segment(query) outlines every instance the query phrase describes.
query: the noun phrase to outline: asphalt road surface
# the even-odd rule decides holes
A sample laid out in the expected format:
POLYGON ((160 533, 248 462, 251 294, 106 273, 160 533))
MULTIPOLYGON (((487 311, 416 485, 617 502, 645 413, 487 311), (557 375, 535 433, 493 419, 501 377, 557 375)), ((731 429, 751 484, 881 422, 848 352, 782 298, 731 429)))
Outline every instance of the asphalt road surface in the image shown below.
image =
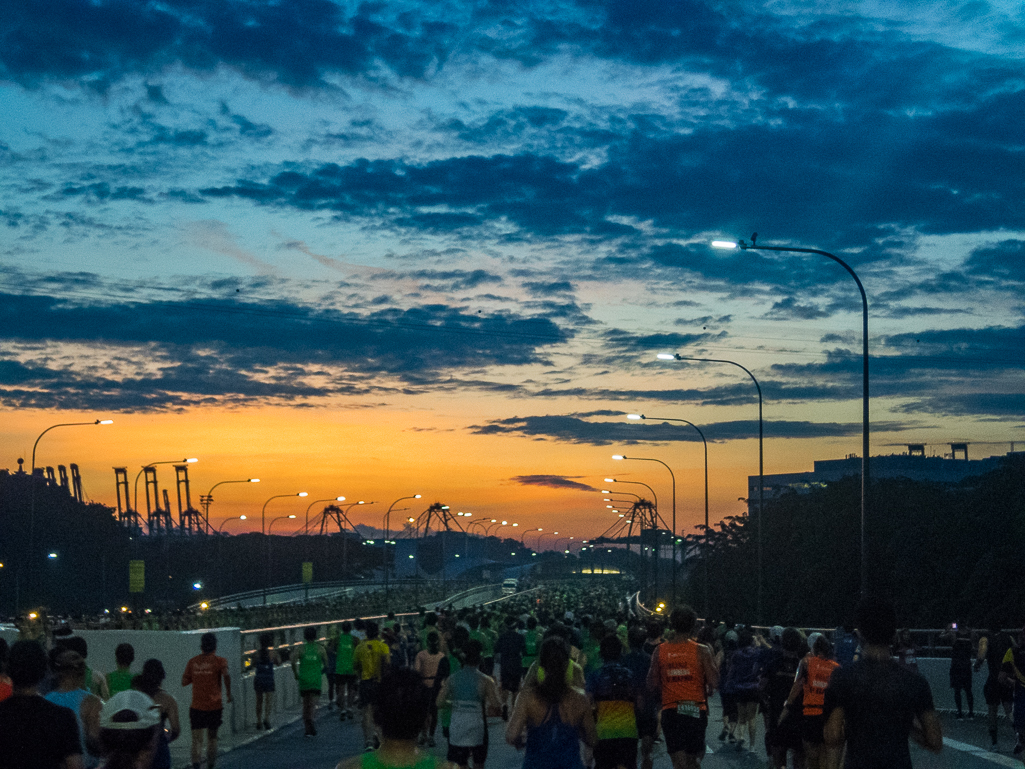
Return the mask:
MULTIPOLYGON (((357 724, 351 721, 340 722, 335 711, 321 707, 317 718, 318 736, 304 737, 301 721, 297 719, 268 733, 253 731, 251 740, 221 757, 216 765, 222 769, 331 769, 342 759, 362 753, 362 734, 357 724)), ((988 751, 989 740, 984 718, 977 717, 973 720, 955 721, 950 714, 942 714, 945 745, 940 755, 933 755, 912 745, 912 760, 916 769, 992 769, 998 767, 1023 767, 1022 761, 1012 756, 1010 752, 1014 742, 1010 724, 1002 718, 1000 724, 1000 751, 988 751)), ((756 752, 742 751, 718 741, 720 711, 715 703, 712 709, 707 738, 709 751, 702 765, 708 769, 760 769, 768 764, 763 744, 756 745, 756 752)), ((523 755, 504 742, 504 722, 495 718, 490 720, 490 752, 486 765, 487 769, 520 769, 523 755)), ((660 741, 655 748, 655 769, 671 769, 671 764, 660 741)), ((439 727, 438 746, 431 751, 443 758, 445 750, 439 727)), ((759 743, 764 734, 760 728, 759 743)))

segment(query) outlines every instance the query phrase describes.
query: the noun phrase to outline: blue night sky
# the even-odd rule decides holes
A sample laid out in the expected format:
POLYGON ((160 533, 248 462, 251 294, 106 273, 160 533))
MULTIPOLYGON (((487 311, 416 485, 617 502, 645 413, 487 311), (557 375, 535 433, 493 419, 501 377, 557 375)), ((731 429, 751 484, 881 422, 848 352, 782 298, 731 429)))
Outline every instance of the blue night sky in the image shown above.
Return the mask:
POLYGON ((871 314, 873 454, 898 452, 911 441, 943 454, 949 441, 971 441, 973 459, 1025 442, 1025 10, 1020 2, 503 2, 367 3, 213 0, 7 0, 0 16, 0 443, 9 468, 48 424, 110 415, 113 427, 50 434, 40 464, 79 461, 93 499, 113 502, 112 467, 196 454, 196 482, 204 487, 235 474, 264 476, 260 491, 232 491, 221 516, 298 485, 317 495, 384 500, 415 492, 488 514, 520 512, 525 526, 538 526, 542 510, 557 511, 586 536, 604 474, 668 485, 654 469, 610 462, 622 446, 668 460, 678 471, 686 526, 698 520, 700 452, 693 433, 667 424, 627 424, 627 412, 690 419, 708 435, 715 515, 732 514, 757 466, 755 399, 751 383, 730 366, 656 361, 658 351, 736 360, 756 373, 766 394, 766 473, 810 470, 811 461, 860 452, 860 300, 849 275, 823 257, 710 250, 711 239, 759 237, 759 244, 821 248, 846 258, 866 285, 871 314))

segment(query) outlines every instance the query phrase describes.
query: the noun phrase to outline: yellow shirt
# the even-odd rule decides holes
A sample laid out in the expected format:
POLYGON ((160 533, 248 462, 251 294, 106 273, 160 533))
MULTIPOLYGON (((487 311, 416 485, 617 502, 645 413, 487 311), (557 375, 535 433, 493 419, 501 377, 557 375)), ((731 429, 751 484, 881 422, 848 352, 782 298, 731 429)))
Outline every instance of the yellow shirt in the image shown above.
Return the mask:
POLYGON ((390 662, 390 650, 387 644, 379 639, 373 639, 359 644, 353 652, 353 665, 359 667, 361 680, 381 680, 384 666, 390 662))

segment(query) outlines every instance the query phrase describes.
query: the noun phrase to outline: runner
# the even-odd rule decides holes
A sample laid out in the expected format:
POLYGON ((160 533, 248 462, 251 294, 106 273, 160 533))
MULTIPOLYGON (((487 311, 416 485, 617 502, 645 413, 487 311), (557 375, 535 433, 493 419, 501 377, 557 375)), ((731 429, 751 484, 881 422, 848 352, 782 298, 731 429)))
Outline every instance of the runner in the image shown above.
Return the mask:
POLYGON ((998 621, 991 619, 989 632, 980 639, 974 671, 980 670, 984 662, 987 666, 987 680, 982 688, 988 711, 988 725, 992 749, 996 749, 998 745, 998 721, 999 711, 1002 704, 1006 716, 1010 721, 1012 713, 1013 689, 1000 683, 1000 674, 1005 653, 1013 646, 1010 636, 1002 631, 998 621))
POLYGON ((491 711, 497 714, 502 707, 495 681, 479 671, 482 658, 482 644, 472 638, 466 645, 462 669, 450 676, 441 684, 437 699, 438 706, 449 705, 452 713, 449 731, 448 760, 465 769, 469 766, 471 757, 474 769, 482 769, 487 758, 488 748, 487 713, 491 711))
POLYGON ((1003 685, 1008 687, 1013 686, 1013 726, 1016 736, 1016 743, 1013 751, 1014 755, 1021 755, 1025 747, 1025 627, 1018 635, 1018 645, 1008 649, 1003 659, 1000 676, 1000 680, 1003 685))
POLYGON ((217 639, 214 633, 204 633, 200 638, 201 653, 188 661, 180 683, 184 687, 192 685, 192 696, 189 716, 192 735, 191 740, 191 758, 193 769, 199 769, 203 750, 203 742, 206 741, 207 769, 213 769, 217 758, 218 730, 223 721, 223 701, 232 704, 231 682, 226 659, 216 655, 217 639), (225 694, 222 701, 222 682, 225 694))
POLYGON ((120 692, 130 689, 134 675, 130 669, 135 657, 134 647, 128 643, 121 643, 115 649, 115 655, 116 669, 106 675, 109 694, 112 696, 120 692))
POLYGON ((365 625, 366 639, 356 647, 353 659, 353 667, 360 680, 359 695, 359 707, 361 711, 361 723, 364 736, 364 751, 373 751, 379 743, 374 724, 374 718, 372 706, 376 696, 378 687, 384 674, 388 670, 390 659, 389 647, 378 638, 379 632, 377 622, 367 621, 365 625))
POLYGON ((807 769, 825 769, 828 765, 824 747, 823 729, 826 721, 823 708, 825 692, 832 674, 839 666, 831 657, 832 650, 830 641, 820 633, 813 633, 811 638, 812 650, 800 662, 795 680, 784 706, 782 718, 787 719, 791 711, 797 707, 796 703, 799 697, 803 697, 802 714, 802 739, 807 769))
POLYGON ((273 647, 273 636, 268 633, 261 635, 259 641, 260 647, 254 661, 255 672, 253 680, 255 699, 256 728, 269 730, 271 726, 269 718, 273 696, 276 688, 275 675, 275 667, 281 664, 281 659, 273 647))
POLYGON ((765 738, 765 744, 773 769, 786 769, 788 752, 794 755, 794 767, 804 767, 804 754, 802 736, 802 712, 795 704, 793 711, 783 718, 784 709, 799 668, 803 643, 800 634, 795 628, 789 627, 782 630, 779 647, 769 658, 762 672, 762 684, 765 691, 767 732, 765 738))
POLYGON ((659 646, 653 655, 647 681, 648 691, 661 692, 661 708, 662 728, 666 744, 674 769, 698 768, 706 752, 705 735, 708 719, 707 697, 714 692, 720 680, 710 649, 692 639, 697 618, 693 609, 687 605, 672 610, 669 623, 674 635, 659 646))
POLYGON ((568 645, 564 639, 554 636, 544 641, 539 652, 539 673, 545 673, 537 686, 525 689, 517 699, 506 730, 506 741, 519 749, 525 748, 523 769, 583 769, 580 746, 581 741, 588 747, 593 747, 597 738, 590 703, 584 695, 571 688, 567 683, 567 672, 570 662, 568 645))
POLYGON ((614 633, 604 636, 599 646, 599 652, 603 661, 603 665, 587 677, 587 691, 596 714, 596 726, 597 742, 594 748, 594 769, 636 769, 639 733, 636 714, 641 689, 637 684, 633 672, 621 663, 622 653, 622 643, 614 633))
POLYGON ((102 769, 121 769, 128 767, 149 766, 148 760, 161 725, 160 709, 151 698, 139 691, 129 690, 115 695, 104 705, 100 716, 100 738, 105 758, 102 769))
POLYGON ((640 748, 640 769, 652 769, 653 763, 652 756, 655 738, 658 730, 659 703, 657 698, 647 694, 646 689, 647 674, 651 664, 651 654, 644 652, 645 641, 647 637, 646 629, 640 625, 629 628, 628 641, 631 650, 622 658, 621 663, 633 672, 635 688, 639 697, 636 717, 640 748))
POLYGON ((427 717, 430 694, 414 670, 405 669, 392 671, 386 674, 380 682, 372 707, 374 722, 380 730, 382 738, 380 749, 338 763, 337 769, 455 769, 452 765, 443 762, 418 748, 416 742, 421 726, 427 717))
POLYGON ((856 613, 856 627, 862 643, 861 658, 849 666, 839 667, 833 671, 825 696, 824 708, 827 719, 823 737, 830 754, 831 767, 838 766, 839 754, 846 743, 846 766, 862 769, 912 769, 908 737, 935 753, 940 753, 943 743, 940 722, 935 710, 928 683, 921 675, 908 670, 892 659, 890 646, 896 630, 896 617, 892 604, 884 599, 868 597, 861 600, 856 613))
POLYGON ((419 652, 414 661, 413 669, 421 678, 424 684, 431 693, 431 703, 428 717, 425 721, 420 737, 419 744, 431 747, 436 745, 435 736, 438 720, 438 713, 437 696, 440 690, 443 679, 440 670, 443 661, 446 661, 446 655, 440 651, 440 641, 437 631, 431 631, 427 636, 427 648, 419 652))
POLYGON ((336 664, 335 669, 337 690, 336 695, 339 707, 339 717, 342 721, 353 718, 351 707, 356 698, 356 689, 357 681, 353 664, 354 653, 358 640, 352 633, 352 623, 347 620, 341 623, 341 633, 338 638, 336 650, 336 664))
POLYGON ((747 736, 749 750, 753 753, 757 732, 757 717, 760 694, 759 687, 762 670, 762 652, 755 643, 755 636, 749 629, 745 628, 739 632, 738 648, 730 657, 728 672, 722 686, 722 691, 732 696, 737 708, 737 750, 743 750, 745 731, 747 736))
POLYGON ((523 675, 522 656, 525 650, 525 639, 516 629, 517 619, 511 615, 506 617, 505 624, 505 630, 499 637, 495 646, 500 672, 502 707, 502 719, 508 721, 509 707, 519 690, 523 675))
POLYGON ((47 701, 38 695, 38 687, 47 672, 47 656, 39 642, 24 640, 12 644, 8 658, 8 673, 12 679, 13 695, 0 703, 0 753, 5 769, 82 769, 82 750, 76 715, 70 710, 47 701))
POLYGON ((317 639, 317 626, 307 626, 303 631, 304 643, 298 655, 293 654, 291 658, 292 670, 298 685, 302 703, 302 715, 305 727, 305 736, 316 736, 315 716, 317 704, 322 692, 322 680, 328 660, 326 651, 317 639))
POLYGON ((971 631, 959 623, 952 639, 951 660, 949 675, 950 684, 954 692, 955 705, 957 710, 956 719, 961 721, 963 717, 962 704, 962 690, 967 702, 969 720, 974 718, 974 703, 972 662, 974 651, 971 636, 971 631))
POLYGON ((542 633, 538 627, 538 619, 531 614, 526 621, 526 630, 523 635, 524 641, 524 650, 521 665, 524 669, 529 669, 536 659, 538 649, 542 640, 542 633))
POLYGON ((47 701, 70 709, 76 715, 82 747, 83 765, 88 769, 99 765, 99 740, 101 700, 84 688, 86 668, 85 662, 75 651, 63 651, 58 654, 53 668, 57 678, 55 688, 44 697, 47 701))
POLYGON ((160 726, 157 745, 155 750, 151 769, 171 769, 172 764, 169 743, 178 738, 180 731, 179 712, 177 702, 161 687, 165 677, 165 671, 161 662, 156 659, 148 659, 143 666, 142 673, 133 679, 133 687, 152 699, 160 711, 160 726))

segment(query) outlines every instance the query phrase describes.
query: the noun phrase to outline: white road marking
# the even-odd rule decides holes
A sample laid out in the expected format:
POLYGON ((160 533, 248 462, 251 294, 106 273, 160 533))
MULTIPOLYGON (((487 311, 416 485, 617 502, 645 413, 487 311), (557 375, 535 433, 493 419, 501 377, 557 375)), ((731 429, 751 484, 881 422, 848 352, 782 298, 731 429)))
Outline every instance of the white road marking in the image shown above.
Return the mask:
POLYGON ((972 754, 978 758, 990 761, 990 762, 1014 769, 1019 769, 1022 765, 1021 760, 966 743, 944 737, 943 742, 944 746, 963 752, 972 754))

